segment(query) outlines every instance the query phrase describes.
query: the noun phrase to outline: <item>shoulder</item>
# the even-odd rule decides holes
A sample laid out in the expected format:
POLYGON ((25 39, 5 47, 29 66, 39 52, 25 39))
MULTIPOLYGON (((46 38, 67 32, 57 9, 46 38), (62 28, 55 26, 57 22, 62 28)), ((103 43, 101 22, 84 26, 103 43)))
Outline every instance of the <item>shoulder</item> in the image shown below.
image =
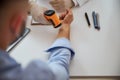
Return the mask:
POLYGON ((24 70, 23 75, 23 80, 55 80, 55 77, 52 71, 49 67, 48 64, 40 60, 36 60, 32 61, 24 70))

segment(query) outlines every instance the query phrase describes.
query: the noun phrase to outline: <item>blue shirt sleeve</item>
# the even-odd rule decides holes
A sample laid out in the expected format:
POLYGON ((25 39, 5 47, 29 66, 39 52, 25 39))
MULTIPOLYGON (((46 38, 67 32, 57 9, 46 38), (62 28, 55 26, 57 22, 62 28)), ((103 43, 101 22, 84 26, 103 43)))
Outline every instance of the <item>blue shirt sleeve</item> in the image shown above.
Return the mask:
POLYGON ((75 54, 70 45, 70 43, 68 39, 64 38, 60 38, 56 40, 53 44, 53 45, 46 51, 50 53, 50 58, 49 56, 48 64, 51 69, 56 77, 56 80, 69 80, 69 68, 70 62, 72 59, 74 55, 75 54))
POLYGON ((70 42, 67 38, 60 38, 56 40, 53 44, 47 51, 47 52, 51 52, 51 56, 52 56, 52 52, 55 50, 62 48, 67 49, 70 51, 71 55, 71 60, 75 54, 75 53, 71 47, 70 42))

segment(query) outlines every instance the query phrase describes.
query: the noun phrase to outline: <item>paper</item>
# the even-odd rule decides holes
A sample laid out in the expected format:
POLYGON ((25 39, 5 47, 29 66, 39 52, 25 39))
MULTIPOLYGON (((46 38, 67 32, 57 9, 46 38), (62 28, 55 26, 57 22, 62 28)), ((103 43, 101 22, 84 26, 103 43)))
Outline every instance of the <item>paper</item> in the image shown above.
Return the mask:
POLYGON ((31 21, 31 25, 44 25, 40 23, 35 21, 33 18, 31 21))

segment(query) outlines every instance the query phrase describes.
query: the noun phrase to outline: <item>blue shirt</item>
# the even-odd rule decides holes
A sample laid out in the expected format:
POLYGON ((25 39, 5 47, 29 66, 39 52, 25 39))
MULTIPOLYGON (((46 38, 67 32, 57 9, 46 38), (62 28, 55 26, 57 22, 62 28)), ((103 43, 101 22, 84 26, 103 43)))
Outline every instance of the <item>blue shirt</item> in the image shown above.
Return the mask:
POLYGON ((22 69, 21 65, 19 64, 13 59, 8 55, 9 54, 1 50, 0 51, 0 80, 69 80, 69 68, 70 62, 72 59, 74 55, 74 52, 70 46, 70 43, 68 39, 64 38, 59 38, 61 39, 57 39, 53 44, 47 51, 50 55, 49 56, 48 62, 44 62, 40 60, 35 60, 30 63, 29 64, 25 69, 22 69))

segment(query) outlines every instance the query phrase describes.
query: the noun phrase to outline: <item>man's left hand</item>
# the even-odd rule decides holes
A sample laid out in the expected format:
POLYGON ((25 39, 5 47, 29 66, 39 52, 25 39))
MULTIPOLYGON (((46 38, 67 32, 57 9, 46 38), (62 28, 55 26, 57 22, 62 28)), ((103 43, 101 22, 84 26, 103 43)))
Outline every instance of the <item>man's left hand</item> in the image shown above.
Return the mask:
POLYGON ((72 0, 50 0, 50 3, 54 9, 58 12, 65 12, 67 8, 68 9, 69 9, 74 6, 74 4, 72 0))

